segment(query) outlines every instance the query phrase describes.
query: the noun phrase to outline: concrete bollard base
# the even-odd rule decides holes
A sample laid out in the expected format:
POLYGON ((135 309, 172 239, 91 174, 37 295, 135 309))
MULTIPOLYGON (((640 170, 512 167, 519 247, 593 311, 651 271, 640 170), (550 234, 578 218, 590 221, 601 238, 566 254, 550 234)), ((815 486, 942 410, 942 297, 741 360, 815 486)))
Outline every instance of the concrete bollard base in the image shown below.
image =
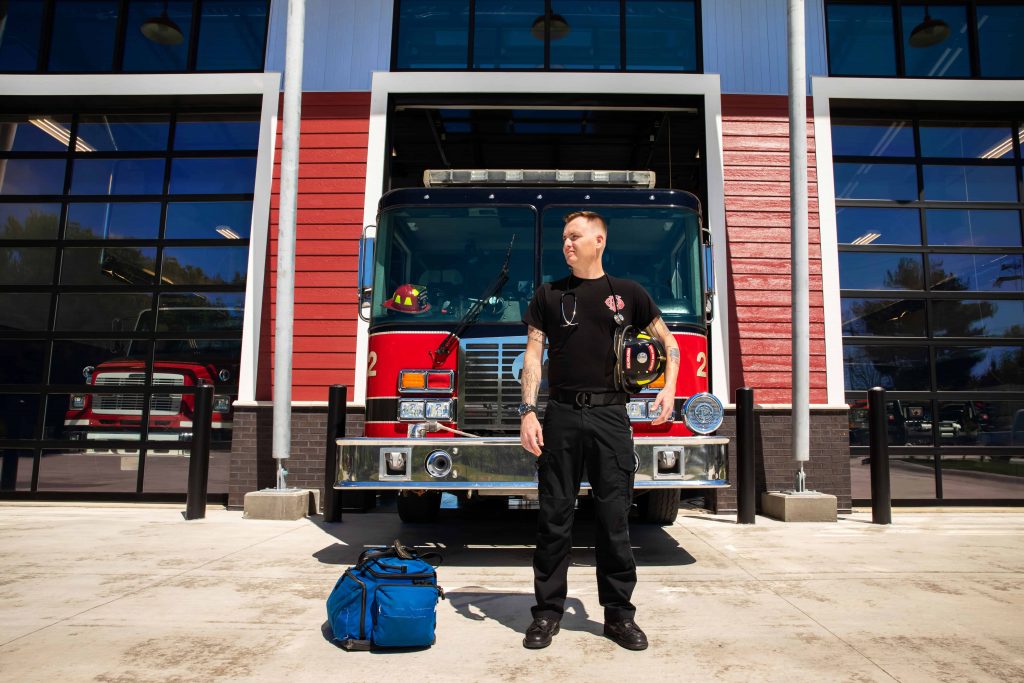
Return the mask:
POLYGON ((318 513, 319 509, 319 490, 297 489, 267 489, 246 493, 244 497, 244 518, 249 519, 274 520, 294 520, 318 513))
POLYGON ((837 496, 814 492, 795 493, 777 492, 766 492, 761 494, 762 511, 764 515, 786 522, 837 522, 837 496))

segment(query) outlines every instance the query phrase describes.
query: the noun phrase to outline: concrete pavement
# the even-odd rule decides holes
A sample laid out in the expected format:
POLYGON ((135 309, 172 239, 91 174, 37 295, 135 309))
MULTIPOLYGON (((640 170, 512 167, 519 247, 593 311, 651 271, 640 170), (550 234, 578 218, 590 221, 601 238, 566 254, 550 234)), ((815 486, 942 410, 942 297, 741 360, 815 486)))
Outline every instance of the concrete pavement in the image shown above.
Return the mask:
POLYGON ((647 678, 704 681, 1024 681, 1024 512, 985 511, 905 512, 896 508, 892 527, 871 526, 868 513, 845 515, 835 524, 786 524, 759 517, 755 526, 737 526, 733 518, 692 512, 667 528, 636 526, 631 530, 641 579, 633 599, 652 646, 645 652, 627 652, 600 636, 602 614, 595 590, 590 522, 578 521, 568 611, 551 648, 527 652, 520 644, 532 601, 530 561, 534 513, 444 510, 438 524, 403 526, 389 509, 345 516, 344 523, 325 525, 317 518, 288 522, 243 520, 240 512, 210 509, 206 520, 183 521, 180 507, 91 507, 0 505, 0 681, 492 681, 631 681, 647 678), (326 640, 324 601, 338 575, 367 545, 384 544, 397 536, 406 544, 440 549, 447 560, 438 573, 449 598, 438 607, 438 643, 429 650, 399 653, 343 652, 326 640))

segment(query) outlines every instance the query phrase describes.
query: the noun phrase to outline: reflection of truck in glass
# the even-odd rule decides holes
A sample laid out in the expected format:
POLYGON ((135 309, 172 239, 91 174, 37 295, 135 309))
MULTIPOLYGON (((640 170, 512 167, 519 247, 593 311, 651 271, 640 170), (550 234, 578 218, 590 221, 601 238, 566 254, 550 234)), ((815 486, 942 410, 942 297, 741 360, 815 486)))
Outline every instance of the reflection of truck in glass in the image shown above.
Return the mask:
MULTIPOLYGON (((653 178, 647 172, 472 170, 427 171, 428 189, 396 189, 381 198, 374 242, 362 241, 373 286, 362 293, 368 322, 365 437, 339 439, 339 470, 336 487, 348 493, 398 491, 398 512, 404 521, 423 521, 436 515, 444 491, 464 500, 486 495, 510 498, 523 505, 536 495, 536 460, 519 442, 521 383, 527 333, 521 317, 539 283, 567 276, 561 245, 565 214, 578 210, 596 211, 608 219, 609 237, 604 265, 610 274, 638 281, 651 294, 678 343, 682 360, 677 382, 675 421, 655 426, 650 409, 659 385, 632 394, 626 407, 634 433, 635 496, 642 520, 669 524, 677 515, 681 490, 727 487, 727 438, 695 434, 681 411, 685 400, 695 396, 694 425, 714 412, 708 395, 710 362, 708 336, 712 308, 711 241, 697 197, 685 192, 653 188, 653 178), (616 181, 616 174, 644 176, 639 183, 616 181)), ((543 413, 548 391, 543 380, 537 407, 543 413)), ((567 325, 575 314, 568 303, 563 312, 567 325)))
MULTIPOLYGON (((212 307, 164 307, 157 310, 156 332, 180 334, 180 338, 151 341, 135 340, 128 344, 123 357, 82 369, 87 385, 98 387, 125 387, 125 393, 77 393, 70 396, 64 423, 68 438, 76 440, 120 440, 135 441, 140 439, 143 402, 141 391, 145 384, 147 357, 151 342, 155 344, 152 385, 154 389, 165 387, 190 387, 202 384, 235 388, 239 366, 243 309, 212 307), (238 333, 229 338, 196 340, 195 336, 212 336, 218 333, 238 333)), ((148 439, 153 441, 186 442, 192 439, 194 396, 186 393, 156 393, 151 396, 148 439)), ((217 389, 213 401, 212 436, 214 441, 231 438, 233 394, 217 389)), ((153 332, 153 311, 144 311, 136 318, 136 332, 153 332)))

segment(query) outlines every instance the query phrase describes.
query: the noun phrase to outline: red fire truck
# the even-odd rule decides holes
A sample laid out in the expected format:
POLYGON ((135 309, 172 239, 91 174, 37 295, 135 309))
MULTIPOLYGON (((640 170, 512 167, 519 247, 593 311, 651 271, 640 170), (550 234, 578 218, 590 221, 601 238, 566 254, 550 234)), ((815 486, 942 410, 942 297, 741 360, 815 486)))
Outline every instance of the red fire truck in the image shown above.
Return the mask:
MULTIPOLYGON (((711 234, 703 225, 699 200, 690 193, 654 188, 653 173, 645 171, 426 170, 424 188, 391 190, 380 200, 375 239, 362 242, 373 285, 360 292, 368 328, 365 437, 339 439, 339 470, 336 487, 344 491, 398 491, 398 513, 404 521, 426 521, 437 515, 443 491, 462 497, 495 495, 528 500, 536 496, 536 459, 519 444, 520 378, 526 346, 526 326, 520 321, 537 285, 568 274, 560 246, 565 214, 576 210, 594 210, 605 216, 610 230, 603 266, 611 274, 636 280, 653 296, 680 347, 682 360, 676 388, 676 411, 671 422, 653 427, 650 406, 664 378, 632 397, 627 407, 635 435, 635 495, 641 518, 654 523, 671 523, 676 517, 682 489, 727 487, 727 438, 708 435, 721 423, 722 405, 709 391, 708 325, 712 315, 711 234)), ((542 417, 548 389, 543 381, 538 402, 542 417)))
MULTIPOLYGON (((157 312, 157 332, 181 332, 179 339, 161 339, 155 342, 152 387, 189 387, 201 384, 212 384, 219 387, 236 384, 239 365, 240 340, 234 335, 242 330, 243 308, 181 307, 160 307, 157 312), (231 338, 195 339, 199 332, 231 334, 231 338)), ((123 357, 84 368, 83 374, 89 387, 124 387, 123 391, 71 394, 64 422, 67 438, 81 441, 112 440, 139 441, 141 434, 143 394, 134 392, 143 389, 150 341, 133 341, 127 345, 123 357)), ((150 400, 148 440, 168 442, 167 453, 186 454, 188 446, 172 446, 192 439, 194 395, 185 393, 154 393, 150 400)), ((229 439, 232 426, 232 395, 225 390, 215 392, 212 421, 212 439, 217 440, 229 439)), ((144 310, 136 319, 135 331, 153 331, 153 312, 144 310)))

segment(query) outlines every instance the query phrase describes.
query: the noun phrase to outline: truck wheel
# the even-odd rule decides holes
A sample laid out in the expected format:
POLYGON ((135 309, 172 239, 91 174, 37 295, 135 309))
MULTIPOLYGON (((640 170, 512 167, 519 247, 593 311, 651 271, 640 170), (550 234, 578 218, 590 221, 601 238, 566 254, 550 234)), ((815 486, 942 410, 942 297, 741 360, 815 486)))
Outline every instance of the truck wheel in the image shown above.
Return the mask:
POLYGON ((680 493, 678 489, 666 489, 662 490, 651 490, 638 500, 638 505, 641 521, 645 523, 656 524, 664 526, 671 525, 677 519, 680 499, 680 493))
POLYGON ((399 495, 397 501, 397 509, 400 519, 407 523, 418 523, 431 522, 437 519, 441 501, 441 493, 437 491, 428 491, 420 494, 416 492, 404 492, 399 495))

